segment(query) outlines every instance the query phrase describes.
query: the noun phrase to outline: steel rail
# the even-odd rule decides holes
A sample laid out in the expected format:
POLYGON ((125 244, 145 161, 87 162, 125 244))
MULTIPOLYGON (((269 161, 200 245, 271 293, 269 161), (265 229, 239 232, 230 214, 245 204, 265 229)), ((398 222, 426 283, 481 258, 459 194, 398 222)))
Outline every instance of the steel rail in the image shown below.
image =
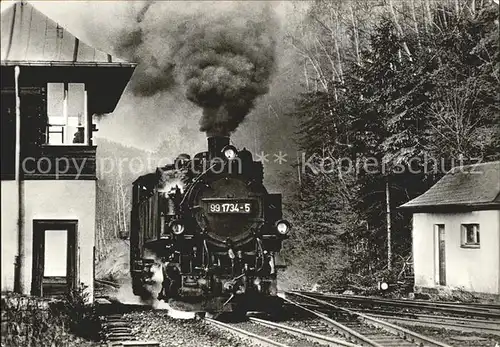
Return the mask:
POLYGON ((284 298, 284 300, 297 307, 314 315, 333 326, 335 329, 345 337, 363 345, 366 345, 374 347, 383 347, 383 346, 365 336, 342 324, 334 320, 323 314, 305 307, 288 299, 289 298, 284 298))
POLYGON ((230 325, 210 318, 205 318, 204 320, 209 323, 215 326, 232 333, 235 333, 241 337, 247 338, 251 338, 256 343, 262 346, 269 347, 267 346, 276 347, 289 347, 289 346, 269 339, 267 338, 239 328, 230 325))
MULTIPOLYGON (((471 302, 467 302, 469 303, 464 303, 462 304, 467 306, 474 307, 487 308, 489 309, 500 310, 500 304, 492 303, 483 303, 471 302)), ((451 304, 453 304, 452 302, 451 304)))
POLYGON ((352 311, 359 312, 366 314, 386 316, 390 317, 391 316, 403 317, 415 319, 439 319, 451 321, 471 323, 484 324, 496 324, 500 326, 500 320, 496 319, 479 319, 463 317, 451 316, 444 315, 438 314, 433 315, 431 314, 426 314, 407 312, 401 312, 378 310, 374 309, 370 310, 362 309, 351 309, 352 311))
POLYGON ((312 342, 315 342, 321 344, 325 344, 329 346, 336 346, 355 347, 360 345, 353 344, 343 340, 323 335, 308 331, 285 325, 253 317, 249 317, 250 321, 254 322, 267 327, 280 330, 290 334, 302 337, 312 342))
POLYGON ((375 318, 393 322, 396 323, 400 323, 417 326, 435 327, 444 328, 465 332, 472 332, 476 333, 481 332, 481 333, 498 335, 500 336, 500 325, 495 322, 491 322, 488 324, 483 325, 477 324, 472 324, 452 322, 448 320, 439 318, 433 319, 423 319, 404 317, 369 314, 369 316, 375 318))
POLYGON ((410 340, 414 342, 417 342, 423 345, 435 347, 453 347, 446 344, 432 339, 428 337, 399 326, 393 324, 367 315, 334 305, 325 301, 309 296, 303 294, 292 292, 291 294, 309 300, 313 301, 325 306, 330 307, 356 317, 368 324, 397 335, 406 340, 410 340))

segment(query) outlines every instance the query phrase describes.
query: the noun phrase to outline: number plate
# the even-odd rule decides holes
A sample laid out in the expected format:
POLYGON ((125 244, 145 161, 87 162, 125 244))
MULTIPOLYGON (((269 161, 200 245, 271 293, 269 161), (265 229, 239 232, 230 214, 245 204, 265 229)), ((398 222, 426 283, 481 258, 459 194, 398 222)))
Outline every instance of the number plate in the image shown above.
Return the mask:
POLYGON ((248 214, 252 213, 252 203, 247 201, 240 201, 236 202, 232 201, 208 201, 206 207, 207 205, 207 212, 214 214, 248 214))

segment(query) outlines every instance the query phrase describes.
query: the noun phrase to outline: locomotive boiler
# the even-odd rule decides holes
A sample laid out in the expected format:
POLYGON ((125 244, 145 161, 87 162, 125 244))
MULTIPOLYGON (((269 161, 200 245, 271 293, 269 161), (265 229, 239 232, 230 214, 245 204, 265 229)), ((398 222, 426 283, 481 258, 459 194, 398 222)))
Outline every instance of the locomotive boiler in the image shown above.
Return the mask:
POLYGON ((179 155, 174 163, 157 169, 156 172, 140 176, 133 184, 130 245, 131 273, 134 295, 149 296, 148 286, 154 273, 160 271, 162 280, 156 297, 180 307, 198 311, 219 312, 240 312, 271 307, 279 301, 277 294, 277 257, 290 230, 290 224, 282 218, 282 194, 269 194, 263 184, 263 164, 254 160, 251 152, 244 148, 239 151, 229 143, 229 137, 208 137, 208 151, 198 153, 192 158, 186 154, 179 155))

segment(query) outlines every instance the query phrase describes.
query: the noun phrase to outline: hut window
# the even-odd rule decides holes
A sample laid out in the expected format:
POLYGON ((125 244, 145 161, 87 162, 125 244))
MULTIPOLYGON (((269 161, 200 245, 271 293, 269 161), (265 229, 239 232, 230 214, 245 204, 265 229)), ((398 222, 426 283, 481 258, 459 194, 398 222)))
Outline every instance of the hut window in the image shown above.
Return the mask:
POLYGON ((48 117, 47 144, 52 145, 87 144, 88 142, 87 102, 87 96, 84 84, 78 83, 48 83, 47 90, 47 111, 48 117))
POLYGON ((461 225, 462 233, 462 247, 473 248, 478 248, 480 245, 480 233, 479 224, 463 224, 461 225))

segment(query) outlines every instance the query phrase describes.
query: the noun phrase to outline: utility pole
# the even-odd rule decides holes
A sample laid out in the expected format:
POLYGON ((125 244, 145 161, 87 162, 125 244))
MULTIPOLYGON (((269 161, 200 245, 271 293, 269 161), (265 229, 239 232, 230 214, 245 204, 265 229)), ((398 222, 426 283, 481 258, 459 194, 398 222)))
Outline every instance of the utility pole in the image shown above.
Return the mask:
POLYGON ((392 270, 392 257, 391 236, 391 217, 390 198, 389 177, 390 176, 386 176, 386 185, 385 189, 386 197, 386 211, 387 233, 387 264, 388 270, 392 270))
POLYGON ((20 73, 20 67, 16 65, 14 69, 15 75, 15 101, 16 107, 15 111, 16 117, 16 131, 15 154, 15 180, 18 189, 17 193, 18 197, 18 252, 16 264, 17 276, 15 285, 18 292, 22 294, 24 293, 24 271, 25 273, 24 264, 25 260, 24 239, 24 204, 23 200, 24 194, 24 189, 21 171, 21 116, 20 95, 21 93, 19 81, 20 73))

